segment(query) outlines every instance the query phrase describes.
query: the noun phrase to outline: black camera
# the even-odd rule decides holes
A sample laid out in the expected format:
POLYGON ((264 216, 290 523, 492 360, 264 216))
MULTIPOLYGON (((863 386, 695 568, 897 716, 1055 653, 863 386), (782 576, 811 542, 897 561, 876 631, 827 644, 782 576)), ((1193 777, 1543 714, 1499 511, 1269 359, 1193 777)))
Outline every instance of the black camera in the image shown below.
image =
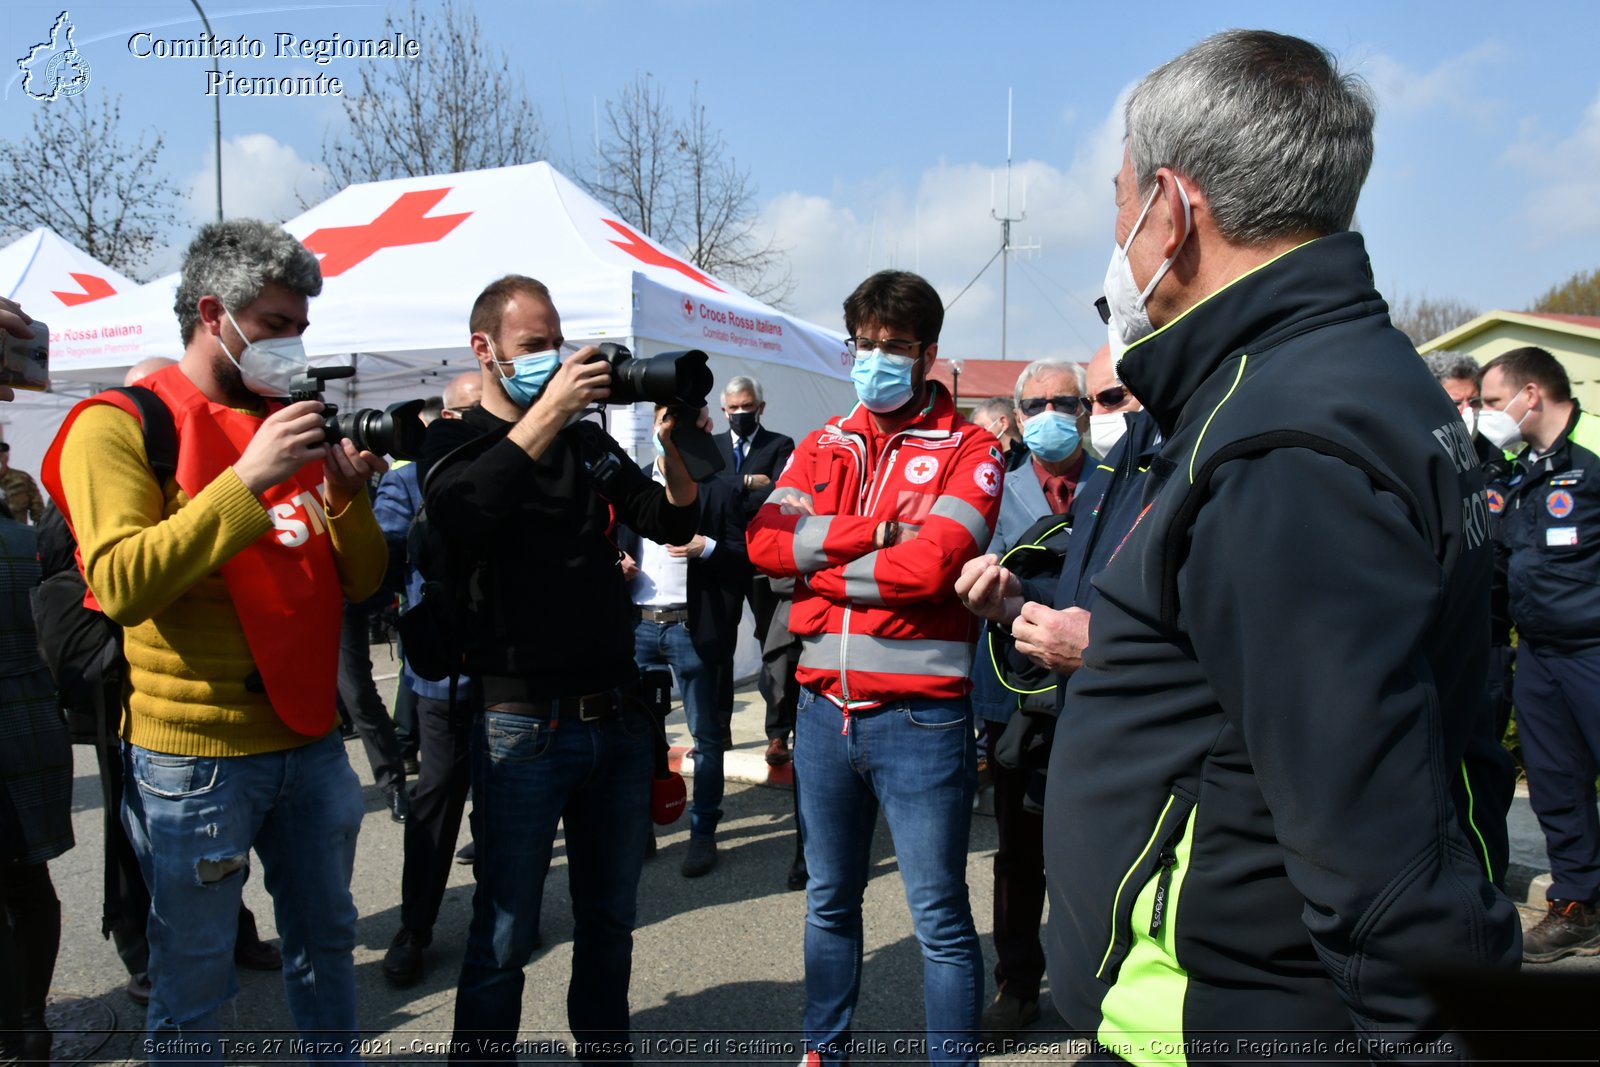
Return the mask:
POLYGON ((608 403, 624 404, 649 403, 667 406, 676 423, 672 436, 691 478, 700 481, 725 469, 720 453, 709 435, 698 428, 699 417, 714 384, 706 353, 701 350, 668 351, 649 358, 635 358, 628 348, 620 344, 608 342, 598 345, 598 353, 590 357, 589 362, 602 361, 610 367, 608 403))
POLYGON ((591 356, 589 362, 600 361, 607 363, 611 369, 609 403, 631 404, 644 402, 692 409, 696 414, 706 403, 713 386, 713 380, 706 353, 700 350, 666 352, 654 357, 637 358, 623 345, 608 342, 598 345, 598 354, 591 356))
MULTIPOLYGON (((425 428, 419 416, 424 400, 415 399, 390 405, 386 410, 364 409, 341 415, 336 405, 324 403, 323 425, 326 443, 332 445, 347 437, 361 450, 413 461, 420 454, 425 428)), ((322 400, 326 381, 354 376, 354 367, 335 366, 331 367, 309 367, 305 374, 290 382, 290 401, 322 400)))

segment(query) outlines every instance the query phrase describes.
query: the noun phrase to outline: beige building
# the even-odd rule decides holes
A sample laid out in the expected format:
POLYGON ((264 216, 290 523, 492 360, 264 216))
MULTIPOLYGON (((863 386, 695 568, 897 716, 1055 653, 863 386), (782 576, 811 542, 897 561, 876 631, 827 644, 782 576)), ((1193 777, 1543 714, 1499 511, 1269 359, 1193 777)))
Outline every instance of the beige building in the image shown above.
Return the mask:
POLYGON ((1491 311, 1420 346, 1421 354, 1444 350, 1466 354, 1482 364, 1509 350, 1526 346, 1535 346, 1548 350, 1560 360, 1572 381, 1573 393, 1585 410, 1600 413, 1600 317, 1523 312, 1491 311))

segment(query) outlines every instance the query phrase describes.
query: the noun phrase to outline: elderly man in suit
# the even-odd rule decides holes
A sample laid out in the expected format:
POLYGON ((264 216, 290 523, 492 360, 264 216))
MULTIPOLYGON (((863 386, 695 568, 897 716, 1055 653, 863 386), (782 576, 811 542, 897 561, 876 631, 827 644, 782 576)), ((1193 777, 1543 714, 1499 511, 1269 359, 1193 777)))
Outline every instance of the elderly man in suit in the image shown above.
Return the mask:
MULTIPOLYGON (((974 663, 973 709, 984 720, 999 842, 994 859, 994 932, 997 954, 995 999, 983 1015, 983 1029, 991 1035, 1006 1036, 1038 1018, 1040 985, 1046 964, 1038 936, 1045 892, 1041 814, 1026 809, 1023 802, 1031 772, 1024 768, 1007 768, 994 759, 995 746, 1018 707, 1018 694, 999 683, 984 641, 974 663)), ((1082 482, 1094 471, 1083 445, 1089 422, 1084 369, 1076 363, 1044 360, 1029 364, 1018 378, 1014 392, 1014 419, 1028 448, 1027 461, 1005 475, 1000 516, 988 551, 1001 558, 1041 516, 1065 514, 1082 482)))
MULTIPOLYGON (((747 524, 771 493, 774 483, 786 466, 795 446, 793 439, 760 426, 766 403, 760 381, 748 376, 735 376, 726 383, 721 396, 721 406, 730 430, 714 437, 725 464, 724 476, 736 488, 743 522, 747 524)), ((780 657, 764 663, 760 684, 766 707, 767 763, 777 765, 789 761, 788 736, 793 729, 796 694, 791 670, 783 669, 787 661, 780 657)), ((757 643, 765 647, 767 631, 780 598, 765 575, 752 572, 745 595, 751 607, 757 643)), ((719 705, 727 718, 732 711, 732 672, 719 680, 719 705)))

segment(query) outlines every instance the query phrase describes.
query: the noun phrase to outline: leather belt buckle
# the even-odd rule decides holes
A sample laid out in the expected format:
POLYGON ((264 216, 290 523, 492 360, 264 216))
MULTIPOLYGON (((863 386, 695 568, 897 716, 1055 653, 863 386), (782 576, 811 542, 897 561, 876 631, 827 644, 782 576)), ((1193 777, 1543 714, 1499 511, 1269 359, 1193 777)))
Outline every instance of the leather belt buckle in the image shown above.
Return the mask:
POLYGON ((591 722, 610 717, 616 714, 619 706, 618 692, 614 690, 591 694, 576 698, 577 716, 580 721, 591 722))
POLYGON ((688 610, 684 607, 661 608, 644 606, 640 606, 638 610, 642 619, 656 624, 669 625, 688 622, 688 610))

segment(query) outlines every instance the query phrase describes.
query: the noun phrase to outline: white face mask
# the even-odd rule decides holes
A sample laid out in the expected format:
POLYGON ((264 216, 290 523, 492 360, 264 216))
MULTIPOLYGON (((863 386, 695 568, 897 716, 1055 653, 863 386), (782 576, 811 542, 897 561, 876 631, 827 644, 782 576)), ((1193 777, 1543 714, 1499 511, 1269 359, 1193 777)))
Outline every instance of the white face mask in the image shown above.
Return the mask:
POLYGON ((1477 431, 1498 449, 1504 452, 1523 440, 1521 425, 1531 412, 1531 406, 1519 419, 1513 419, 1506 410, 1496 410, 1484 409, 1477 417, 1477 431))
POLYGON ((1461 411, 1461 416, 1465 425, 1469 437, 1475 433, 1477 428, 1479 414, 1478 410, 1469 407, 1461 411))
POLYGON ((1182 183, 1175 182, 1184 211, 1184 234, 1173 254, 1164 261, 1141 292, 1138 287, 1127 258, 1127 252, 1153 205, 1160 189, 1159 184, 1152 188, 1124 244, 1115 245, 1105 276, 1103 294, 1107 300, 1111 317, 1110 324, 1113 341, 1113 366, 1121 358, 1114 342, 1129 346, 1154 331, 1146 309, 1147 300, 1170 268, 1192 230, 1192 217, 1189 199, 1182 183))
POLYGON ((258 395, 269 397, 282 397, 291 394, 290 385, 294 378, 305 373, 309 364, 302 340, 299 336, 268 339, 253 343, 246 337, 231 313, 225 308, 228 319, 247 346, 236 359, 218 334, 219 346, 239 370, 245 386, 258 395))
POLYGON ((1091 414, 1089 422, 1089 443, 1092 450, 1103 459, 1126 434, 1127 426, 1124 412, 1102 414, 1091 414))

